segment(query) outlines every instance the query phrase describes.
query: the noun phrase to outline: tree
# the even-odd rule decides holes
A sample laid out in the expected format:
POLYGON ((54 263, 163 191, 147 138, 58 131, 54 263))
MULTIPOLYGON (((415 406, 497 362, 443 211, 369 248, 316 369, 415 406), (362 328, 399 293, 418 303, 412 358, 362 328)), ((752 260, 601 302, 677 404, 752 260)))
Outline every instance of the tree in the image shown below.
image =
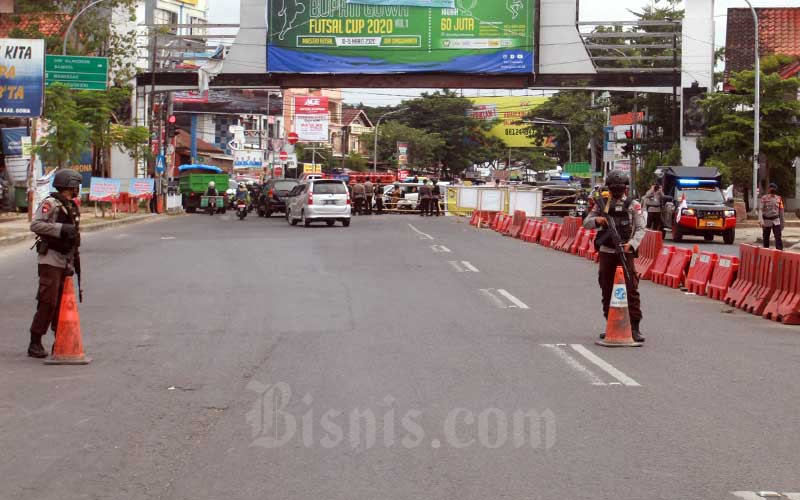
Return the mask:
MULTIPOLYGON (((408 167, 417 170, 425 170, 434 166, 439 152, 445 147, 445 143, 441 136, 437 133, 411 127, 397 121, 388 121, 382 123, 378 131, 378 161, 384 161, 391 159, 392 164, 396 166, 397 142, 405 142, 409 144, 408 155, 408 167)), ((364 135, 364 140, 368 147, 370 159, 374 154, 374 132, 364 135)))
POLYGON ((45 164, 56 165, 60 168, 65 167, 69 161, 77 161, 87 146, 90 135, 89 129, 80 119, 77 105, 72 92, 67 86, 60 84, 54 84, 46 89, 44 115, 47 120, 47 135, 42 141, 37 143, 35 150, 45 164))
POLYGON ((359 153, 350 153, 345 159, 345 168, 353 171, 360 172, 364 172, 368 170, 368 163, 366 159, 359 153))
MULTIPOLYGON (((592 137, 602 137, 606 119, 605 114, 602 109, 592 107, 591 93, 587 91, 562 91, 553 95, 550 99, 528 115, 527 119, 542 118, 549 120, 566 123, 572 137, 573 161, 589 161, 589 152, 585 147, 592 137)), ((535 143, 542 147, 549 138, 554 138, 554 153, 563 164, 569 159, 569 139, 566 131, 559 125, 551 125, 532 124, 526 130, 526 134, 533 139, 535 143)))
MULTIPOLYGON (((783 79, 779 73, 780 69, 793 61, 792 57, 779 55, 762 58, 761 93, 761 144, 763 185, 776 181, 782 192, 793 192, 794 188, 792 161, 800 155, 800 103, 797 99, 800 78, 783 79)), ((744 192, 749 194, 752 177, 749 171, 752 167, 754 123, 753 110, 755 73, 752 69, 731 74, 729 82, 735 88, 734 92, 709 94, 701 102, 708 116, 709 128, 708 137, 702 139, 699 144, 708 163, 728 165, 733 184, 744 192), (751 168, 745 168, 748 163, 751 168)))
POLYGON ((409 110, 397 116, 400 121, 414 128, 424 130, 432 134, 438 134, 443 141, 443 145, 436 153, 436 158, 443 164, 442 176, 447 177, 456 176, 474 164, 491 159, 497 159, 504 147, 498 139, 489 137, 485 134, 494 126, 494 122, 475 119, 469 113, 473 106, 472 101, 459 95, 447 88, 430 94, 424 92, 420 98, 404 102, 403 106, 409 110))

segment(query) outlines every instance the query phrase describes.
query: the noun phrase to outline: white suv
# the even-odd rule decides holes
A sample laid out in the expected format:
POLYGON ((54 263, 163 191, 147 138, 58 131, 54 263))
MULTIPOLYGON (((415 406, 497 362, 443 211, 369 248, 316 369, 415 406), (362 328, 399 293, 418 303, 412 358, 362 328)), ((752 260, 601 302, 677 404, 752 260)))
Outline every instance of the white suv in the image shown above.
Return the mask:
POLYGON ((351 211, 351 201, 347 186, 343 181, 337 180, 317 179, 298 184, 289 194, 287 200, 286 219, 292 226, 301 221, 306 228, 313 222, 324 221, 329 226, 333 226, 336 221, 340 221, 344 227, 348 227, 350 223, 351 211))

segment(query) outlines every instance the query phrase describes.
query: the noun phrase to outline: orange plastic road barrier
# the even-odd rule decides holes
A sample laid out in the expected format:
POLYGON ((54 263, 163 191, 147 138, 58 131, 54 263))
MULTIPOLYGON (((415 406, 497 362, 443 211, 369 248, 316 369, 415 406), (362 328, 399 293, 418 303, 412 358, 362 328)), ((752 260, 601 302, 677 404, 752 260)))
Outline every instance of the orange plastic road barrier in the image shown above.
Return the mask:
POLYGON ((684 282, 687 270, 691 262, 693 253, 692 249, 680 248, 675 248, 675 252, 672 256, 665 272, 657 281, 659 284, 673 288, 679 288, 684 282))
POLYGON ((525 223, 519 237, 522 240, 527 242, 532 234, 535 227, 536 221, 531 219, 525 221, 525 223))
POLYGON ((83 348, 79 316, 72 276, 65 277, 59 313, 57 331, 52 356, 43 363, 48 364, 75 364, 82 365, 87 364, 92 360, 86 357, 83 348))
POLYGON ((480 211, 480 220, 478 226, 479 228, 483 228, 490 227, 491 223, 492 223, 494 218, 498 212, 484 211, 480 211))
POLYGON ((663 234, 659 231, 646 230, 644 237, 638 251, 639 256, 635 260, 635 269, 638 276, 642 279, 647 280, 651 279, 651 275, 653 267, 657 258, 660 253, 663 246, 663 234))
POLYGON ((556 250, 563 251, 563 248, 569 238, 570 234, 576 229, 574 226, 574 218, 570 217, 564 217, 563 220, 560 236, 552 242, 551 247, 556 250))
POLYGON ((496 231, 504 235, 508 230, 513 220, 512 216, 504 215, 501 222, 497 225, 496 231))
POLYGON ((740 264, 736 280, 731 284, 723 300, 728 304, 737 307, 739 306, 754 286, 758 252, 758 247, 752 245, 742 244, 740 247, 740 264))
POLYGON ((545 246, 552 247, 560 239, 563 229, 563 224, 553 223, 551 230, 552 236, 549 241, 545 246))
POLYGON ((763 317, 786 324, 800 324, 800 254, 789 252, 781 252, 778 259, 776 292, 764 310, 763 317))
POLYGON ((556 232, 560 226, 559 224, 555 223, 549 223, 545 225, 542 231, 542 234, 539 240, 539 244, 545 247, 551 247, 556 237, 556 232))
POLYGON ((720 256, 706 288, 706 292, 709 297, 716 300, 724 300, 729 288, 733 282, 737 275, 739 267, 739 261, 738 257, 728 256, 720 256))
POLYGON ((675 246, 663 246, 659 254, 658 255, 651 271, 651 278, 654 282, 659 283, 662 277, 667 270, 669 264, 675 251, 675 246))
POLYGON ((580 226, 578 232, 572 244, 569 249, 570 254, 577 254, 581 244, 583 240, 585 240, 587 233, 588 235, 588 230, 580 226))
POLYGON ((597 234, 597 230, 593 230, 593 234, 591 235, 589 243, 586 254, 586 258, 595 262, 599 262, 599 252, 595 248, 595 241, 597 234))
POLYGON ((547 218, 542 220, 536 221, 533 231, 528 241, 531 243, 539 243, 543 230, 547 223, 547 218))
POLYGON ((516 210, 513 215, 511 226, 510 226, 505 234, 514 238, 518 238, 523 228, 527 221, 527 217, 525 211, 516 210))
POLYGON ((573 244, 578 232, 578 230, 582 223, 582 219, 578 217, 565 217, 560 238, 554 246, 555 249, 560 251, 569 252, 573 244))
POLYGON ((717 254, 710 252, 701 252, 694 264, 690 269, 686 279, 686 285, 689 292, 699 295, 706 295, 707 287, 711 279, 717 265, 719 258, 717 254))
POLYGON ((590 246, 593 246, 593 242, 596 234, 596 230, 592 229, 593 230, 586 230, 584 238, 580 245, 578 249, 578 256, 586 258, 590 248, 590 246))
POLYGON ((472 215, 470 221, 470 225, 475 226, 479 225, 480 219, 480 211, 476 210, 472 213, 472 215))
POLYGON ((495 212, 490 225, 489 228, 496 231, 499 224, 504 216, 505 215, 501 212, 495 212))
POLYGON ((627 291, 622 266, 617 266, 608 315, 607 322, 605 339, 597 340, 595 344, 607 347, 637 347, 643 345, 641 342, 634 342, 632 336, 632 330, 629 315, 627 296, 627 291))
POLYGON ((738 307, 752 314, 758 315, 762 315, 767 305, 777 291, 777 275, 776 271, 778 258, 782 251, 764 248, 759 248, 758 252, 757 265, 754 285, 748 294, 738 307))

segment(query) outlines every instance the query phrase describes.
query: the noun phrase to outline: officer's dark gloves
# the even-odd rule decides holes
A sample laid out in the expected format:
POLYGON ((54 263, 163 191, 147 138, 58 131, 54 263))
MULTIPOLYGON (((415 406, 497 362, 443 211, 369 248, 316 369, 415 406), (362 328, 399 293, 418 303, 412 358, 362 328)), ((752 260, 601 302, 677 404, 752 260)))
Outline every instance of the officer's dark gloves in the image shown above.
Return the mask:
POLYGON ((71 224, 62 224, 60 236, 63 238, 68 239, 75 239, 77 231, 75 226, 71 224))

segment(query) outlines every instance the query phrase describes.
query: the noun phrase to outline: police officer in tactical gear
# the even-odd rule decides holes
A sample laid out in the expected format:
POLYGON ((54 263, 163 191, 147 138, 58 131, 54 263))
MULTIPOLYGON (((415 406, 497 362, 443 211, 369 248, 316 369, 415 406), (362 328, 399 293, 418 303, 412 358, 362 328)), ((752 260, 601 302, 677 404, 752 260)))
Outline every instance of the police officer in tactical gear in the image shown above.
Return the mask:
POLYGON ((36 358, 48 357, 41 340, 50 326, 57 335, 58 314, 65 277, 77 273, 80 281, 80 258, 79 254, 80 238, 79 228, 80 216, 78 207, 73 200, 79 193, 81 175, 74 170, 63 169, 56 172, 54 176, 53 185, 57 191, 44 199, 37 209, 30 226, 31 231, 37 235, 36 249, 38 254, 38 270, 39 284, 37 294, 37 308, 30 329, 30 343, 27 355, 36 358))
MULTIPOLYGON (((627 195, 629 179, 626 173, 619 171, 610 171, 606 178, 606 186, 611 195, 602 205, 596 202, 583 226, 588 229, 599 229, 595 242, 599 255, 599 273, 598 280, 602 293, 603 314, 607 319, 617 266, 622 266, 622 256, 614 245, 608 227, 609 218, 613 220, 618 231, 631 273, 630 282, 626 283, 628 298, 628 305, 634 342, 644 342, 645 338, 640 331, 640 324, 642 317, 638 287, 638 280, 633 265, 636 252, 645 234, 645 224, 641 204, 627 195)), ((606 337, 604 332, 600 338, 606 337)))

